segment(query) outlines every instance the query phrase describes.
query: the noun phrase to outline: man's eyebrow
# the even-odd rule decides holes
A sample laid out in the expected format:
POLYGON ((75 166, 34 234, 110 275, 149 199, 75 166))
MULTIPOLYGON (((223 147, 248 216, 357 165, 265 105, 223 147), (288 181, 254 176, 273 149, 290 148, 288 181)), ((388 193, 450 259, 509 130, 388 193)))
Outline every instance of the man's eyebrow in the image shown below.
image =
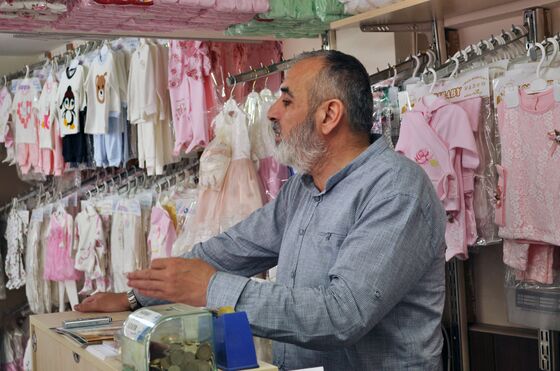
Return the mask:
POLYGON ((293 94, 288 87, 281 87, 280 89, 282 93, 288 94, 290 97, 294 98, 294 95, 293 94))

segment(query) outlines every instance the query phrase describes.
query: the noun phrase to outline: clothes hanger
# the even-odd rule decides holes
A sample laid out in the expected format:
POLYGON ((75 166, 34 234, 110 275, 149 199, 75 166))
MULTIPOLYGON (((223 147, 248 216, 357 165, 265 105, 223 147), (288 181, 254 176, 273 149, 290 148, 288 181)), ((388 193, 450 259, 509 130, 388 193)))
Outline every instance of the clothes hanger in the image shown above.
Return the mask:
POLYGON ((553 51, 548 64, 547 63, 547 67, 550 67, 552 63, 554 63, 558 55, 559 50, 560 46, 558 40, 555 38, 557 37, 550 37, 545 40, 553 45, 553 51))
POLYGON ((459 69, 460 63, 458 58, 454 56, 451 59, 455 64, 454 70, 452 72, 449 77, 451 79, 455 78, 457 73, 459 69))
POLYGON ((25 79, 28 79, 29 77, 29 71, 30 73, 29 65, 27 65, 25 66, 26 70, 25 79))
MULTIPOLYGON (((541 77, 541 68, 544 63, 546 59, 546 50, 542 43, 535 43, 533 47, 539 48, 541 52, 541 58, 537 66, 536 75, 536 79, 532 81, 526 91, 530 94, 534 94, 545 91, 548 86, 546 80, 541 77)), ((532 48, 531 47, 527 52, 529 56, 532 48)))

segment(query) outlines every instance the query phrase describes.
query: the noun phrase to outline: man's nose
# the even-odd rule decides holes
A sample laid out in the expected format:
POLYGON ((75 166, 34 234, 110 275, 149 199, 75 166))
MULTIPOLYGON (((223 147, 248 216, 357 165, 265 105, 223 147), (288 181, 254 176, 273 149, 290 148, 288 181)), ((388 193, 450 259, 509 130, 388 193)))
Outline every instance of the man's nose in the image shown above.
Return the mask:
POLYGON ((267 116, 269 120, 274 122, 279 120, 279 105, 280 101, 281 100, 277 99, 274 104, 270 107, 267 113, 267 116))

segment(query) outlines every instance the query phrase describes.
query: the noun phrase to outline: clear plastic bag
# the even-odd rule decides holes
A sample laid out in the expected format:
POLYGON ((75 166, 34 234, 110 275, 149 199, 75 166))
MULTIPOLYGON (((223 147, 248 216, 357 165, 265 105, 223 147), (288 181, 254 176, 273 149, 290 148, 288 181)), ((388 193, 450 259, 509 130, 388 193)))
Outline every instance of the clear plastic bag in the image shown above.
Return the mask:
POLYGON ((232 154, 231 147, 219 140, 215 139, 209 143, 208 147, 204 151, 200 160, 199 183, 202 188, 209 188, 215 190, 220 190, 223 184, 226 173, 230 163, 232 154))

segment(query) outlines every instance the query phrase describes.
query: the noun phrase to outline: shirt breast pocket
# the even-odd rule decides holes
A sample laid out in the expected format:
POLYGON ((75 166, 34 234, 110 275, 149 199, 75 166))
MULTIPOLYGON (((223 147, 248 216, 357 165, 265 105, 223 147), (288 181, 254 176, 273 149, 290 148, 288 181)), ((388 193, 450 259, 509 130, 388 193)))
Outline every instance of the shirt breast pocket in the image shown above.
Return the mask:
POLYGON ((348 234, 342 232, 322 230, 315 233, 314 238, 314 255, 312 259, 315 262, 317 269, 326 275, 335 263, 342 245, 348 234))

